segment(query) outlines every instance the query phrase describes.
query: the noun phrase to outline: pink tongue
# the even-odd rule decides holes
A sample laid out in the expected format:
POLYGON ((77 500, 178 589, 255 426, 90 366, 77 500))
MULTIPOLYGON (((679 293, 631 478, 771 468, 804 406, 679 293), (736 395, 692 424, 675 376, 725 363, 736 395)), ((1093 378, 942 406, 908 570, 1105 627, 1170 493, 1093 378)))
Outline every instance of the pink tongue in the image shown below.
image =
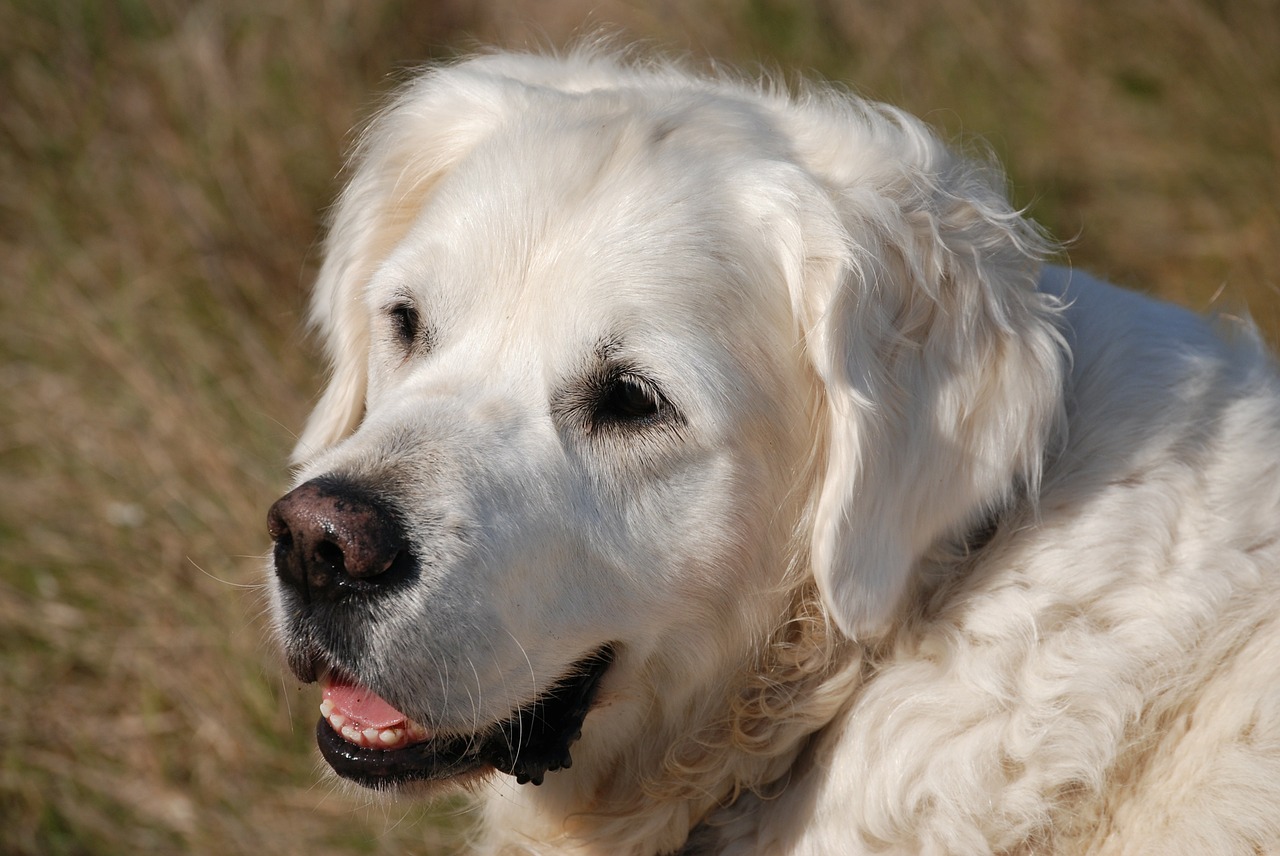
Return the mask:
POLYGON ((370 690, 362 686, 338 684, 328 684, 323 691, 323 698, 333 704, 336 712, 358 723, 363 728, 385 729, 404 724, 408 718, 370 690))

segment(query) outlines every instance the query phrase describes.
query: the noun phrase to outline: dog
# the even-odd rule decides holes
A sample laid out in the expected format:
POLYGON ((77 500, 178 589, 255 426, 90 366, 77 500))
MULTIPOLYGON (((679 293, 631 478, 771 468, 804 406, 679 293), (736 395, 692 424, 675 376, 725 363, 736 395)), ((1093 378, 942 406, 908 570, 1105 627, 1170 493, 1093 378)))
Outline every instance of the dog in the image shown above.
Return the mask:
POLYGON ((1248 322, 1206 319, 1048 262, 1059 250, 1008 201, 998 167, 947 148, 919 119, 819 83, 787 87, 589 46, 557 54, 485 53, 427 70, 405 85, 362 135, 330 222, 312 308, 332 374, 296 446, 297 485, 269 510, 273 620, 292 673, 323 690, 317 745, 338 776, 383 792, 427 796, 469 788, 481 808, 477 852, 601 854, 1280 854, 1280 378, 1248 322))

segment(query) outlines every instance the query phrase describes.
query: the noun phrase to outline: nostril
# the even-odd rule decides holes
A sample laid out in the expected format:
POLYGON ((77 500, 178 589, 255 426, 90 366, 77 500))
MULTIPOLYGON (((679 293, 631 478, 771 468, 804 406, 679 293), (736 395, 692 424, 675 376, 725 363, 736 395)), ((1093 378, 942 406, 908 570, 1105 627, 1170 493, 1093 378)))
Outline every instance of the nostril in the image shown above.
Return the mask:
POLYGON ((296 591, 306 600, 309 595, 306 569, 300 559, 299 552, 296 548, 292 531, 287 521, 291 504, 289 494, 274 503, 268 512, 267 521, 268 532, 274 543, 273 553, 275 570, 278 578, 296 591))
POLYGON ((345 558, 341 547, 331 541, 323 541, 315 546, 315 558, 319 564, 326 565, 338 573, 344 572, 345 558))
POLYGON ((289 531, 284 519, 282 512, 282 504, 284 500, 283 498, 272 505, 269 510, 267 518, 268 534, 274 541, 278 542, 283 538, 289 537, 289 531))

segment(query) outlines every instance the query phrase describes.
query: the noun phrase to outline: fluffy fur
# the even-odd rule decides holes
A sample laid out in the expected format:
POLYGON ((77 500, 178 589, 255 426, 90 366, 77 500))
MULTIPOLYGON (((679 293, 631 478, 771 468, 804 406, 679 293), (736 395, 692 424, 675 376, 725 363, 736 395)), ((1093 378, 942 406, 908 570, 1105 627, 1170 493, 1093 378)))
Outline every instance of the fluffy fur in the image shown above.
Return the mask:
POLYGON ((814 85, 795 92, 582 49, 562 57, 495 53, 427 71, 404 88, 364 134, 333 218, 313 304, 333 375, 298 445, 299 481, 333 472, 372 486, 406 514, 423 572, 413 590, 351 621, 347 667, 410 716, 460 731, 502 718, 603 642, 619 650, 568 769, 535 788, 494 776, 476 788, 486 816, 480 852, 611 854, 1280 854, 1280 381, 1255 336, 1044 263, 1048 243, 1006 200, 998 171, 953 153, 914 117, 814 85), (606 424, 594 413, 601 383, 620 372, 642 383, 666 408, 644 424, 606 424), (401 322, 406 305, 421 325, 407 338, 401 322))

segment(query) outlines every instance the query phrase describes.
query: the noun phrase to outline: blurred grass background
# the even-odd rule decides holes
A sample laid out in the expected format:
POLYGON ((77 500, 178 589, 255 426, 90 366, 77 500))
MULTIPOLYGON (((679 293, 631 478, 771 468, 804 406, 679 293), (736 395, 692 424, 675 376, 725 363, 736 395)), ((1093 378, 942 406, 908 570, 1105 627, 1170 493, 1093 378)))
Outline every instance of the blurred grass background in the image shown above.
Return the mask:
POLYGON ((284 678, 263 619, 264 511, 288 480, 284 460, 319 382, 316 350, 301 331, 305 289, 315 269, 318 230, 351 129, 408 68, 485 41, 524 47, 606 28, 689 56, 824 75, 922 115, 951 138, 986 140, 1010 170, 1015 199, 1071 246, 1071 262, 1197 308, 1249 309, 1273 343, 1280 335, 1280 5, 1271 0, 813 0, 439 0, 428 2, 345 0, 0 0, 0 854, 453 853, 467 819, 456 811, 375 804, 320 782, 312 742, 316 695, 284 678))

